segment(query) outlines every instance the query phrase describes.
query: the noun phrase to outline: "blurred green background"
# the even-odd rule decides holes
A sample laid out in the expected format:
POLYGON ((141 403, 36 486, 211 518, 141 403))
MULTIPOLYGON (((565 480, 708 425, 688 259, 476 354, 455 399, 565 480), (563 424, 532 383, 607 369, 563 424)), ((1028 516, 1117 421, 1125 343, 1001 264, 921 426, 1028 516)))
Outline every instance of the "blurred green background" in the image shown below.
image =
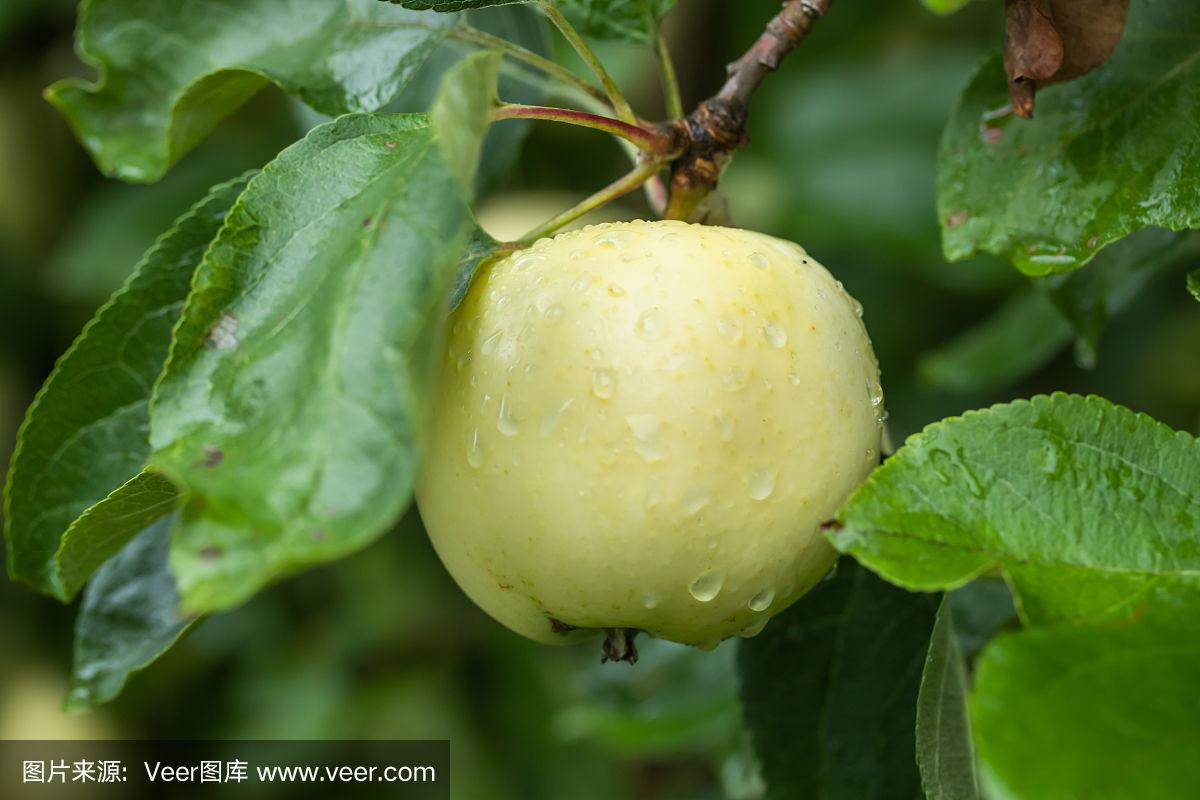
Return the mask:
MULTIPOLYGON (((119 700, 95 713, 67 718, 58 711, 67 684, 73 611, 0 581, 0 738, 445 738, 453 740, 456 798, 754 798, 761 792, 738 720, 732 641, 709 653, 647 640, 638 666, 598 665, 598 647, 555 649, 529 643, 491 622, 458 592, 435 558, 413 514, 396 531, 364 553, 280 585, 234 613, 209 620, 131 684, 119 700)), ((1157 273, 1104 331, 1096 369, 1080 369, 1069 346, 1019 383, 956 393, 937 386, 923 356, 988 318, 1028 282, 994 258, 947 265, 941 257, 934 206, 935 158, 940 129, 959 88, 1000 36, 999 3, 980 3, 952 18, 937 18, 908 0, 888 3, 839 3, 755 100, 751 147, 737 158, 723 185, 736 223, 798 241, 829 266, 862 302, 883 369, 895 441, 933 421, 974 407, 1053 390, 1099 393, 1187 431, 1200 429, 1200 372, 1196 368, 1200 315, 1182 288, 1183 264, 1157 273)), ((56 78, 89 72, 72 54, 73 1, 5 0, 0 5, 0 457, 6 462, 26 404, 97 305, 119 285, 149 243, 212 184, 264 163, 315 120, 273 89, 257 97, 155 186, 129 186, 101 178, 40 92, 56 78)), ((593 133, 544 125, 533 128, 519 172, 484 200, 488 219, 515 215, 526 229, 625 170, 619 149, 593 133)), ((717 88, 725 65, 747 46, 778 7, 778 0, 682 0, 667 21, 688 107, 717 88)), ((642 114, 657 117, 661 102, 652 60, 634 47, 606 45, 599 48, 642 114)), ((644 217, 640 198, 630 198, 619 213, 644 217)))

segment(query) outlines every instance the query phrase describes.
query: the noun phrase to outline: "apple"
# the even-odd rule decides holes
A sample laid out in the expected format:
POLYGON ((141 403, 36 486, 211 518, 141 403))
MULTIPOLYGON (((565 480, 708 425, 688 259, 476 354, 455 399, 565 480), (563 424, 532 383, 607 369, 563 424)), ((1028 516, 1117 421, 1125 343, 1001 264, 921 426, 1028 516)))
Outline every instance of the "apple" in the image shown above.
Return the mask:
POLYGON ((436 551, 455 580, 479 606, 510 629, 540 642, 563 643, 606 631, 606 657, 632 659, 634 631, 708 648, 733 635, 750 636, 817 583, 836 559, 820 528, 878 463, 883 413, 878 367, 858 304, 826 269, 794 243, 748 231, 664 221, 600 224, 546 239, 482 268, 451 320, 433 420, 417 490, 419 508, 436 551))

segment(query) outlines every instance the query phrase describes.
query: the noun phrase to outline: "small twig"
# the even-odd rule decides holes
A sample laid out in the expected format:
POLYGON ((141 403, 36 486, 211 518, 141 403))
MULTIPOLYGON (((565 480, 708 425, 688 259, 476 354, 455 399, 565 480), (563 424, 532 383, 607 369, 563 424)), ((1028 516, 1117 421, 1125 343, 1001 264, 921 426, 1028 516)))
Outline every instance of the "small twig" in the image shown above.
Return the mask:
POLYGON ((572 208, 560 214, 522 237, 520 243, 529 245, 539 239, 554 233, 589 213, 636 190, 662 170, 668 162, 665 158, 642 161, 630 172, 613 183, 597 192, 572 208))
POLYGON ((651 128, 581 111, 551 107, 513 104, 502 104, 493 111, 493 121, 524 119, 553 121, 605 132, 634 144, 641 152, 660 157, 672 157, 679 154, 680 148, 677 138, 669 129, 651 128))
POLYGON ((767 75, 779 68, 782 61, 810 31, 814 23, 829 10, 833 0, 786 0, 782 9, 768 24, 764 32, 746 54, 727 68, 728 78, 718 93, 704 102, 683 121, 687 143, 687 153, 672 165, 671 195, 666 212, 668 218, 687 220, 715 188, 722 172, 736 150, 747 142, 746 127, 750 99, 767 75))
POLYGON ((502 38, 471 27, 456 27, 446 30, 447 37, 461 41, 499 50, 505 55, 534 67, 541 71, 582 92, 609 107, 609 98, 605 93, 566 68, 547 58, 519 45, 502 38))
POLYGON ((607 94, 581 78, 565 67, 518 44, 469 26, 446 26, 407 21, 399 23, 373 19, 368 25, 373 28, 409 30, 416 29, 439 33, 450 39, 499 50, 507 57, 535 68, 584 94, 592 101, 601 103, 607 111, 612 109, 607 94))
POLYGON ((682 119, 684 115, 679 82, 666 38, 663 32, 662 27, 654 17, 650 8, 647 4, 643 9, 647 17, 647 24, 652 26, 654 33, 654 41, 655 55, 659 66, 667 113, 672 120, 682 119))
POLYGON ((631 107, 600 60, 558 8, 552 0, 540 0, 539 5, 547 17, 551 21, 600 81, 618 117, 630 124, 636 124, 638 120, 631 107))

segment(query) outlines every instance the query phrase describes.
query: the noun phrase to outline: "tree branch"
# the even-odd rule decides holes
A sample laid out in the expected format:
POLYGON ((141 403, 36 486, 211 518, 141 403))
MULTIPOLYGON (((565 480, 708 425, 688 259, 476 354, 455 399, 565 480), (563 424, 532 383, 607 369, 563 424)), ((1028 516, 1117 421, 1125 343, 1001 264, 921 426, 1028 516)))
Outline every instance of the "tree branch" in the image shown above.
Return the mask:
POLYGON ((683 122, 683 132, 687 145, 685 154, 673 163, 669 201, 665 216, 674 219, 689 219, 716 187, 721 174, 735 151, 747 143, 746 128, 751 98, 767 75, 778 69, 782 61, 809 32, 815 23, 829 10, 833 0, 786 0, 782 9, 767 25, 762 35, 744 55, 728 67, 728 78, 718 93, 702 103, 683 122))

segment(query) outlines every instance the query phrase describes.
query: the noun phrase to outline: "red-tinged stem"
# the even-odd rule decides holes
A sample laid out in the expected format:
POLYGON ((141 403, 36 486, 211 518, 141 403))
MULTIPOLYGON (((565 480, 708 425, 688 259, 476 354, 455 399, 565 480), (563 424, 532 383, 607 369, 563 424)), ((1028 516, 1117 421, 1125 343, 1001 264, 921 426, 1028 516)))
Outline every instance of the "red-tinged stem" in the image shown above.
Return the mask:
POLYGON ((589 128, 611 134, 630 142, 643 152, 658 157, 676 156, 680 148, 673 132, 626 123, 621 120, 575 110, 538 106, 511 104, 502 104, 492 113, 495 121, 519 119, 546 120, 589 128))
POLYGON ((539 6, 550 21, 559 31, 585 63, 593 72, 603 87, 619 118, 628 123, 635 124, 637 119, 628 102, 600 60, 557 7, 554 0, 539 0, 539 6))

